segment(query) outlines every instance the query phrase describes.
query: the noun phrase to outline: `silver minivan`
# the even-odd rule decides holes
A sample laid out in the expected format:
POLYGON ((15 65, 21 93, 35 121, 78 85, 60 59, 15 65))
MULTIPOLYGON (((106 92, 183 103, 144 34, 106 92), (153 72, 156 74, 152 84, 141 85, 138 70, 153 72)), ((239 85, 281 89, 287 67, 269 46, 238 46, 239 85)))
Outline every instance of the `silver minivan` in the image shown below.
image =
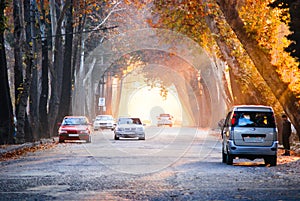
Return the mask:
POLYGON ((276 166, 277 162, 278 134, 273 110, 270 106, 252 105, 241 105, 232 107, 227 115, 221 132, 222 138, 222 162, 229 165, 233 164, 233 159, 237 158, 246 158, 252 160, 259 158, 263 158, 266 165, 276 166))

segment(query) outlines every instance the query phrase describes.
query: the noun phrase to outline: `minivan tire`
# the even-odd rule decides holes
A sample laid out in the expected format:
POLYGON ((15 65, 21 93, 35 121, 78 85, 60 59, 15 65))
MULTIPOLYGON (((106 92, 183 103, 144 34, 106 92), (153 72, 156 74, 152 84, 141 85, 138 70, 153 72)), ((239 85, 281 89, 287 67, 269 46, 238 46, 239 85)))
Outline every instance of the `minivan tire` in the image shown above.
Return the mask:
POLYGON ((233 163, 233 159, 234 157, 228 153, 226 156, 227 156, 226 159, 227 166, 228 165, 232 165, 233 163))
POLYGON ((222 150, 222 163, 226 163, 227 161, 227 156, 224 152, 224 150, 222 150))
POLYGON ((276 166, 277 164, 277 156, 276 155, 274 156, 268 156, 264 157, 265 165, 276 166))

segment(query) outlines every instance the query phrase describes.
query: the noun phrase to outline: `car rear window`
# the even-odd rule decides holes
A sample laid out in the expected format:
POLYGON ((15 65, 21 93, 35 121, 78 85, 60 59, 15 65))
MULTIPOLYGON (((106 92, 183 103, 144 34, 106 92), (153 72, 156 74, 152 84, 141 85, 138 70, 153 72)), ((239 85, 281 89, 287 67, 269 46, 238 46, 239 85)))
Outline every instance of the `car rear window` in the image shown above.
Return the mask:
POLYGON ((265 112, 245 111, 237 111, 235 112, 234 113, 231 122, 232 125, 236 127, 275 127, 275 121, 274 116, 272 112, 265 112))

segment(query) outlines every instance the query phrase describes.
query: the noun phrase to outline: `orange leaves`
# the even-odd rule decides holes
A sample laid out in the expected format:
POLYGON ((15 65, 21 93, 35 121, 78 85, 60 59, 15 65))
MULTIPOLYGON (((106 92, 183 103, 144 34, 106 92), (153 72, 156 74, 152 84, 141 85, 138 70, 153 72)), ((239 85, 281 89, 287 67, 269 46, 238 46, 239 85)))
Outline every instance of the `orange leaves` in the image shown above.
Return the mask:
MULTIPOLYGON (((19 158, 19 157, 24 155, 30 152, 35 152, 37 151, 49 149, 54 147, 55 145, 56 147, 56 143, 43 143, 45 144, 41 144, 34 146, 26 146, 22 148, 23 147, 18 148, 16 147, 15 149, 12 147, 12 151, 9 151, 5 153, 0 155, 0 161, 4 161, 6 160, 19 158)), ((19 145, 2 145, 3 149, 7 149, 6 148, 5 146, 17 146, 19 145)))

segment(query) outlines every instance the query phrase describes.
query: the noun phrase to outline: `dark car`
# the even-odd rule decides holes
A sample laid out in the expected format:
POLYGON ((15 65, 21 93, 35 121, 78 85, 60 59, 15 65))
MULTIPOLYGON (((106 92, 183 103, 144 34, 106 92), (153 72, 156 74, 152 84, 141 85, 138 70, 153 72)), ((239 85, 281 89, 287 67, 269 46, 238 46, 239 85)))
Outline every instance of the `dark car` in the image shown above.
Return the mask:
POLYGON ((59 142, 64 142, 67 140, 83 140, 89 143, 91 142, 91 124, 86 116, 65 116, 60 126, 58 132, 59 138, 59 142))

